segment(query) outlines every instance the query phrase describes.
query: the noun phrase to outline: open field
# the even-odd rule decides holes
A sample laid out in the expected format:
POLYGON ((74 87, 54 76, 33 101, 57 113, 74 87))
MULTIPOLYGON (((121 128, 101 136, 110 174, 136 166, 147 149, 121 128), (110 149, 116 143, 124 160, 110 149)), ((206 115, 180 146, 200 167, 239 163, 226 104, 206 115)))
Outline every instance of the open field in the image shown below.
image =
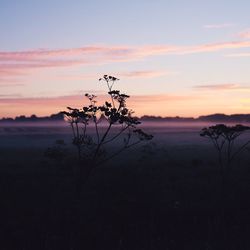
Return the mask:
MULTIPOLYGON (((96 169, 84 185, 80 193, 76 191, 77 176, 74 171, 77 161, 77 154, 71 143, 71 130, 66 126, 6 126, 0 125, 0 188, 1 204, 0 249, 66 249, 70 250, 77 249, 141 250, 210 249, 250 249, 249 235, 250 231, 250 155, 248 151, 244 151, 233 164, 233 170, 229 176, 222 197, 221 185, 216 152, 209 141, 199 136, 200 129, 207 124, 188 124, 184 125, 170 124, 145 124, 145 130, 154 135, 154 139, 150 142, 127 151, 96 169), (54 161, 44 157, 44 151, 59 139, 65 140, 68 156, 62 161, 54 161)), ((250 135, 246 133, 241 139, 241 143, 249 139, 250 135)), ((112 145, 108 150, 112 150, 119 145, 112 145)))

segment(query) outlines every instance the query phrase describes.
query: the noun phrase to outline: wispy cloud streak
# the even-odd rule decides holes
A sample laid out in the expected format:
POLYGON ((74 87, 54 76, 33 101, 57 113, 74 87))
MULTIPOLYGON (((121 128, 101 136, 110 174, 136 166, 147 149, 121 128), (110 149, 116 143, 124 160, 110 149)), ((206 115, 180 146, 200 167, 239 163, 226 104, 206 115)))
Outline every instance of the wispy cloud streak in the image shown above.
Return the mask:
POLYGON ((179 52, 181 54, 187 54, 198 53, 209 52, 213 52, 225 50, 234 49, 249 48, 250 46, 250 41, 234 41, 230 42, 218 43, 199 45, 200 46, 191 46, 179 52))
MULTIPOLYGON (((170 55, 182 55, 198 53, 215 52, 223 50, 246 48, 250 48, 250 41, 233 41, 229 42, 205 44, 190 46, 162 45, 134 46, 88 46, 79 48, 61 49, 54 50, 42 49, 27 51, 20 51, 8 52, 0 51, 0 82, 3 77, 17 77, 21 74, 25 74, 29 73, 29 70, 49 68, 70 67, 81 65, 95 65, 107 63, 142 60, 147 57, 153 56, 170 55)), ((131 76, 138 77, 143 75, 148 76, 155 74, 152 72, 142 72, 136 71, 130 74, 131 76)))
POLYGON ((169 72, 160 71, 148 70, 140 70, 142 71, 138 71, 122 72, 121 72, 117 74, 123 77, 134 78, 152 78, 161 76, 166 75, 171 73, 169 72))
MULTIPOLYGON (((109 72, 108 74, 112 75, 116 75, 116 77, 121 78, 121 77, 124 78, 152 78, 169 75, 171 74, 175 74, 178 72, 169 71, 149 70, 139 70, 135 71, 124 71, 118 72, 120 71, 113 72, 109 72)), ((96 78, 96 74, 67 74, 63 75, 60 75, 53 77, 47 79, 58 80, 70 81, 81 80, 94 79, 96 78)), ((100 72, 97 74, 102 75, 107 74, 107 71, 102 73, 100 72)))
POLYGON ((245 90, 250 89, 250 87, 244 86, 239 85, 241 84, 233 84, 230 83, 226 84, 218 84, 202 85, 198 85, 194 86, 195 89, 204 90, 218 91, 233 90, 245 90))
POLYGON ((4 84, 0 82, 0 88, 5 88, 6 87, 7 88, 12 87, 16 87, 25 86, 25 84, 19 83, 14 83, 17 81, 8 79, 4 81, 7 83, 4 84))

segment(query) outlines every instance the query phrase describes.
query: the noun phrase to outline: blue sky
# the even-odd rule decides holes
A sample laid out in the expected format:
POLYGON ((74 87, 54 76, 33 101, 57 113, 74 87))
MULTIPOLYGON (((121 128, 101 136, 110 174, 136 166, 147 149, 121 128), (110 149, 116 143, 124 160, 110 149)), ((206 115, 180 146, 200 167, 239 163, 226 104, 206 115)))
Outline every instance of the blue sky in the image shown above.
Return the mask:
POLYGON ((215 30, 204 30, 202 26, 212 24, 231 24, 235 25, 232 30, 236 31, 240 28, 244 29, 249 27, 249 16, 250 1, 193 1, 156 1, 145 0, 129 1, 85 1, 68 1, 58 0, 48 1, 26 0, 22 1, 4 0, 0 1, 1 6, 0 10, 1 18, 0 29, 1 27, 1 49, 8 50, 26 49, 44 47, 56 48, 59 46, 81 46, 85 44, 100 43, 104 43, 115 44, 119 43, 132 44, 145 44, 152 43, 160 44, 164 43, 185 44, 192 44, 213 41, 214 39, 221 40, 228 38, 232 35, 228 29, 223 32, 219 29, 215 30))
POLYGON ((105 90, 104 86, 100 86, 97 80, 102 74, 113 74, 121 79, 118 87, 135 97, 131 102, 132 107, 140 114, 147 114, 197 116, 202 114, 219 112, 228 113, 248 113, 250 106, 249 94, 250 90, 249 68, 250 50, 250 21, 249 17, 250 1, 233 1, 151 1, 147 0, 129 1, 46 1, 27 0, 22 1, 0 0, 0 116, 13 116, 20 113, 29 115, 35 112, 42 115, 58 111, 68 105, 63 98, 68 97, 72 105, 81 105, 81 95, 86 91, 100 92, 101 98, 105 90), (138 101, 141 97, 144 101, 143 105, 138 101), (41 101, 34 104, 34 99, 41 101), (15 109, 18 103, 19 109, 15 109))

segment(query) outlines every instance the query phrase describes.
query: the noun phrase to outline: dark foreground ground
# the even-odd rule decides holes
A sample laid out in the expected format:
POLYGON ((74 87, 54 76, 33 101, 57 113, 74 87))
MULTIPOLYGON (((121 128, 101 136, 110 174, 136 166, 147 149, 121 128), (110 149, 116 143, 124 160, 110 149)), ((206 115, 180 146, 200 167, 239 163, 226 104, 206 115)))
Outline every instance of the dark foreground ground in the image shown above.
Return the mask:
POLYGON ((172 250, 181 249, 204 250, 224 249, 241 250, 250 250, 250 153, 246 152, 234 162, 232 174, 228 177, 223 194, 221 187, 221 181, 218 171, 216 156, 211 145, 205 140, 199 137, 199 128, 150 128, 155 136, 154 140, 148 145, 131 150, 95 170, 82 188, 82 192, 76 192, 77 176, 73 173, 77 163, 74 153, 69 148, 69 156, 61 162, 48 160, 43 155, 46 147, 51 146, 56 139, 64 139, 70 143, 70 136, 67 131, 50 128, 31 129, 19 128, 2 128, 0 130, 0 249, 41 250, 58 249, 62 250, 91 249, 106 250, 172 250))

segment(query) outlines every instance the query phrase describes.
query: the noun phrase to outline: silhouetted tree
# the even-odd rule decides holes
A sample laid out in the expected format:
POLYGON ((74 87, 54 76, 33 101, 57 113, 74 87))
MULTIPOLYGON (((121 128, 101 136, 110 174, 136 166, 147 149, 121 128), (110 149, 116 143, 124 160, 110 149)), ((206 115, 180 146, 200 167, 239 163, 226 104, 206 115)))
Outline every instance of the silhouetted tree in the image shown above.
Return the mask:
POLYGON ((233 126, 229 126, 222 124, 216 124, 218 125, 211 126, 207 128, 203 128, 200 134, 200 136, 207 138, 211 140, 218 153, 218 158, 220 167, 222 172, 225 170, 229 170, 232 162, 243 150, 247 148, 247 146, 250 144, 250 140, 249 140, 243 144, 237 147, 235 146, 235 142, 238 137, 248 130, 250 130, 250 127, 238 124, 238 125, 233 126))
POLYGON ((230 173, 232 161, 250 144, 250 140, 249 140, 242 144, 236 146, 235 143, 236 139, 240 137, 246 131, 250 130, 250 127, 241 125, 229 126, 222 124, 211 126, 207 128, 203 128, 200 135, 203 137, 210 139, 216 149, 218 153, 218 159, 220 167, 220 189, 218 193, 220 198, 218 206, 220 212, 219 216, 221 222, 222 230, 221 234, 222 240, 224 245, 226 245, 228 240, 228 221, 231 219, 227 216, 228 204, 228 174, 230 173))

